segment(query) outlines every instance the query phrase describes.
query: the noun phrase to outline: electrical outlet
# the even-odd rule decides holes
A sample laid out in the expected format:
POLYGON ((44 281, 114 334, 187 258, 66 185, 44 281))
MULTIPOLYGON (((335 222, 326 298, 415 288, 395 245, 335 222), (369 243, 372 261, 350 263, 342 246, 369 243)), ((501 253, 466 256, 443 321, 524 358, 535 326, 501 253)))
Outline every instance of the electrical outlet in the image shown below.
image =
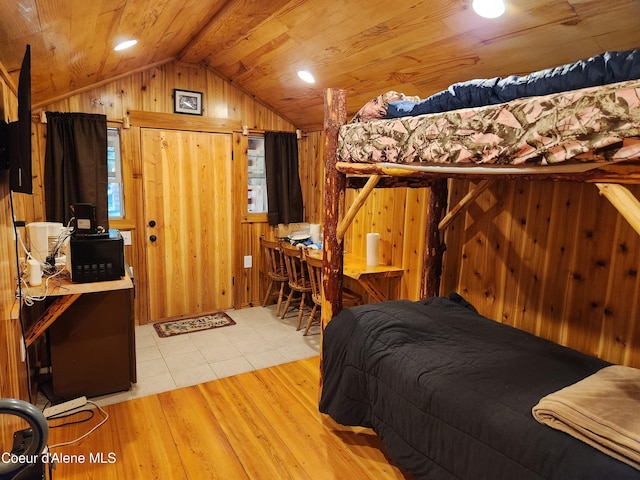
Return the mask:
POLYGON ((86 396, 82 396, 75 399, 59 404, 46 408, 43 411, 44 416, 47 418, 79 408, 84 406, 87 404, 87 400, 86 396))
POLYGON ((252 256, 250 255, 246 255, 248 256, 244 256, 244 268, 251 268, 252 266, 252 256))
POLYGON ((122 235, 124 245, 132 245, 132 242, 131 231, 120 231, 121 237, 122 235))

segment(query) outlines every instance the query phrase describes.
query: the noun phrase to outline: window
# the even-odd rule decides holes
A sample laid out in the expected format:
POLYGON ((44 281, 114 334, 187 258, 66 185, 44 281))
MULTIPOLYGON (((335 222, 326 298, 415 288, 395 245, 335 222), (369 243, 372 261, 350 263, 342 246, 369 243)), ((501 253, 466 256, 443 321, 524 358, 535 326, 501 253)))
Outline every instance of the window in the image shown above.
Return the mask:
POLYGON ((260 136, 249 136, 248 141, 248 213, 264 213, 268 211, 267 198, 267 189, 266 178, 264 137, 260 136))
POLYGON ((123 187, 122 180, 121 147, 120 144, 120 131, 116 128, 107 128, 107 161, 108 183, 107 191, 108 199, 108 214, 110 219, 120 219, 124 218, 123 187))

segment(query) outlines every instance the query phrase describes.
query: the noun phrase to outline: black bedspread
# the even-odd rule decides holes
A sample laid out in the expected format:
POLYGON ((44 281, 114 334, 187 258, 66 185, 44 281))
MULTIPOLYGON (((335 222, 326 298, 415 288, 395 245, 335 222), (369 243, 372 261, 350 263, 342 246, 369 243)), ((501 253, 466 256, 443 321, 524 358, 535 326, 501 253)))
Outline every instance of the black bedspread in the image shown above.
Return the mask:
POLYGON ((453 84, 449 88, 418 102, 408 101, 390 102, 387 109, 387 118, 393 118, 443 112, 459 109, 504 103, 519 98, 544 95, 583 88, 603 85, 640 78, 640 50, 625 50, 627 51, 608 52, 564 65, 535 72, 522 76, 497 77, 489 79, 477 79, 453 84))
POLYGON ((341 424, 371 427, 378 434, 390 457, 403 469, 421 479, 517 480, 534 479, 640 479, 640 472, 563 433, 540 424, 532 417, 531 408, 544 396, 598 371, 607 363, 480 316, 457 295, 453 299, 433 298, 418 302, 396 301, 345 309, 327 325, 323 341, 323 388, 319 408, 341 424))

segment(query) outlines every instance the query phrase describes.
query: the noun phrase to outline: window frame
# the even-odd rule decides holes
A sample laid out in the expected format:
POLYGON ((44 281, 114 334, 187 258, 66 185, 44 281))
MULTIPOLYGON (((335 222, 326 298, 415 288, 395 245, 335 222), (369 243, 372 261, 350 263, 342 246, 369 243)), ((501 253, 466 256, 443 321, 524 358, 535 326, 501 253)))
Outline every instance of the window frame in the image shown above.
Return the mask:
POLYGON ((107 182, 109 187, 113 184, 118 185, 119 214, 114 216, 111 212, 111 199, 109 199, 109 213, 108 217, 110 221, 115 220, 124 220, 126 217, 126 211, 124 199, 123 163, 122 158, 122 137, 120 128, 113 126, 107 126, 107 163, 112 160, 109 158, 113 140, 114 138, 116 143, 114 147, 114 167, 113 178, 109 167, 107 168, 108 174, 107 182))

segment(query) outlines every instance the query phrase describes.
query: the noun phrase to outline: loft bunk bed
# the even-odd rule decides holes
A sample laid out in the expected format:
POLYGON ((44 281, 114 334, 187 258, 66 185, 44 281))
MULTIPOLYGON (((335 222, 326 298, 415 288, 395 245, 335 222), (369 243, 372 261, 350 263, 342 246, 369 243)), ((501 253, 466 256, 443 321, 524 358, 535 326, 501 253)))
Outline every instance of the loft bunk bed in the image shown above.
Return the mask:
MULTIPOLYGON (((640 79, 607 85, 520 99, 507 103, 404 118, 376 120, 346 124, 346 99, 343 90, 326 91, 326 134, 325 167, 327 178, 325 201, 325 239, 337 238, 338 242, 329 242, 326 247, 330 257, 329 285, 340 278, 334 271, 340 256, 339 246, 350 223, 374 188, 400 186, 432 188, 424 267, 422 297, 437 295, 443 250, 439 235, 464 208, 497 179, 550 180, 594 183, 640 234, 640 203, 623 184, 640 183, 640 116, 640 79), (479 182, 476 188, 444 216, 447 205, 447 179, 471 179, 479 182), (339 220, 337 206, 344 205, 343 188, 362 188, 351 207, 339 220)), ((335 305, 330 313, 338 313, 335 305)))
MULTIPOLYGON (((388 98, 399 98, 395 93, 383 95, 361 110, 352 123, 346 124, 346 92, 334 88, 325 91, 325 137, 324 269, 322 317, 322 388, 319 409, 340 423, 374 428, 393 461, 416 478, 505 478, 613 478, 640 479, 640 425, 632 418, 640 405, 640 377, 637 369, 617 366, 483 317, 461 297, 438 298, 445 246, 442 233, 456 217, 496 179, 550 180, 593 183, 640 235, 640 202, 624 185, 640 183, 640 80, 625 79, 604 84, 517 98, 505 102, 398 118, 365 118, 369 112, 389 111, 388 98), (350 224, 374 187, 430 187, 420 302, 402 300, 341 310, 343 239, 350 224), (571 404, 569 417, 581 416, 608 427, 606 433, 592 429, 584 439, 564 420, 565 411, 553 411, 545 423, 531 412, 543 410, 550 396, 552 404, 568 388, 584 383, 606 394, 605 403, 615 402, 618 419, 590 409, 601 402, 596 398, 586 406, 571 404), (457 205, 448 207, 448 179, 470 179, 478 182, 457 205), (620 367, 624 374, 611 384, 602 384, 602 375, 620 367), (344 208, 346 188, 360 189, 348 211, 344 208)), ((623 54, 637 66, 637 53, 623 54)), ((407 111, 406 103, 392 106, 399 111, 407 111)))

